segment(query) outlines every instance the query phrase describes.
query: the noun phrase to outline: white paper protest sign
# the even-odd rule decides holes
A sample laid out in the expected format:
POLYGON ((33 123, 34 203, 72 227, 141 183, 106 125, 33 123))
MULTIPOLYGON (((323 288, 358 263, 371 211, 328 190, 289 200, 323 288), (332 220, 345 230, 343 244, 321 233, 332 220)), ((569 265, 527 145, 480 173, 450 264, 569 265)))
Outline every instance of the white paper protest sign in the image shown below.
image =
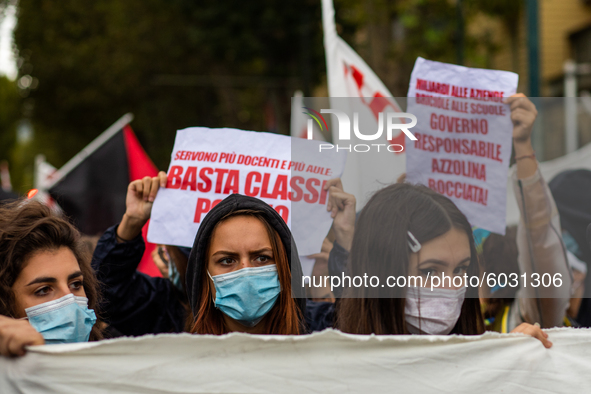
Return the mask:
POLYGON ((414 66, 409 87, 407 112, 414 114, 419 121, 412 131, 418 140, 407 144, 407 181, 423 184, 450 198, 467 217, 471 224, 499 234, 505 234, 506 189, 508 169, 512 145, 512 125, 509 106, 502 103, 503 99, 515 93, 519 76, 511 72, 470 68, 431 61, 419 57, 414 66))
POLYGON ((213 129, 199 127, 179 130, 176 137, 169 169, 167 187, 159 191, 153 206, 147 240, 154 243, 192 247, 199 226, 206 214, 218 203, 230 194, 237 193, 258 198, 272 206, 283 218, 291 229, 300 254, 305 255, 319 252, 323 241, 332 223, 330 213, 326 211, 327 194, 322 188, 327 180, 341 176, 347 156, 342 153, 318 151, 319 141, 307 140, 269 133, 253 132, 227 128, 213 129), (297 151, 298 162, 292 161, 292 151, 297 151), (297 210, 297 215, 292 214, 293 210, 297 210))

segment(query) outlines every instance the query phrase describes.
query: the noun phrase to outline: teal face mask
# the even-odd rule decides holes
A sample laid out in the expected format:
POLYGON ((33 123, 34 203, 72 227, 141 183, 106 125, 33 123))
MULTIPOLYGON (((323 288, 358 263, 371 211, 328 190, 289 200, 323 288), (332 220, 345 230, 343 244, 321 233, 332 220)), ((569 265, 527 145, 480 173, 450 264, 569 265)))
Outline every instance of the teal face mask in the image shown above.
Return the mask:
POLYGON ((169 260, 168 265, 169 279, 177 289, 183 293, 185 292, 183 284, 181 281, 181 277, 176 267, 176 264, 171 260, 169 260))
POLYGON ((562 232, 562 238, 565 245, 566 249, 576 256, 577 258, 582 259, 582 253, 577 242, 572 235, 568 232, 564 230, 562 232))
POLYGON ((25 309, 29 322, 44 338, 47 344, 71 343, 88 341, 91 330, 96 321, 96 316, 93 310, 88 309, 88 299, 84 297, 77 297, 72 294, 69 294, 64 297, 25 309))
POLYGON ((258 324, 274 305, 277 300, 281 290, 276 265, 270 265, 261 267, 245 268, 225 274, 213 276, 209 275, 213 282, 216 290, 215 306, 229 317, 248 327, 253 327, 258 324))

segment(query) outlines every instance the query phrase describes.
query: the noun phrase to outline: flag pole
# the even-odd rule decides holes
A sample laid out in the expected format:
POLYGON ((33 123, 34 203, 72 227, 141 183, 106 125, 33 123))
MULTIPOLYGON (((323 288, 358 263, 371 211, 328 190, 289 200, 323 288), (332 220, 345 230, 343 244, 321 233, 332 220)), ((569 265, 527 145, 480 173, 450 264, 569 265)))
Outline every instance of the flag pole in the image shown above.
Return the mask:
POLYGON ((58 170, 56 172, 49 185, 47 185, 46 190, 50 189, 58 183, 84 160, 90 155, 98 149, 120 130, 134 119, 134 115, 131 113, 127 113, 120 118, 71 159, 58 170))

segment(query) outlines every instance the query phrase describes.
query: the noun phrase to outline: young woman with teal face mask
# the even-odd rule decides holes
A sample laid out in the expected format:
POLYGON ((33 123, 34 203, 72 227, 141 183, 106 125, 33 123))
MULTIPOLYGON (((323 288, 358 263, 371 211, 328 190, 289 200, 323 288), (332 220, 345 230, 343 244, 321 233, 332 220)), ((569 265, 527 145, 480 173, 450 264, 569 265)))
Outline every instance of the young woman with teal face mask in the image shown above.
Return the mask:
POLYGON ((321 330, 333 324, 333 303, 307 301, 301 284, 302 272, 296 247, 287 224, 273 208, 261 200, 236 194, 230 195, 214 206, 201 222, 185 271, 178 273, 186 278, 182 292, 167 278, 152 277, 136 271, 145 249, 141 231, 150 216, 153 204, 159 190, 167 186, 166 172, 160 172, 157 177, 147 177, 130 183, 126 199, 126 210, 121 223, 108 229, 99 241, 93 255, 93 266, 102 285, 104 311, 111 327, 126 335, 138 335, 188 331, 207 334, 220 334, 232 331, 290 334, 321 330), (292 294, 302 299, 292 299, 292 294))
POLYGON ((222 334, 230 332, 245 332, 255 334, 277 334, 292 335, 307 332, 304 321, 305 299, 292 298, 296 291, 302 291, 302 286, 292 286, 292 275, 296 278, 302 278, 299 260, 295 261, 297 254, 290 231, 281 217, 267 204, 257 199, 235 194, 226 198, 208 213, 200 227, 189 259, 187 273, 187 291, 192 312, 189 328, 191 332, 201 334, 222 334))
POLYGON ((6 356, 24 355, 26 346, 33 345, 80 342, 102 339, 102 335, 95 311, 98 285, 90 264, 90 257, 80 242, 80 234, 70 223, 54 214, 45 206, 35 201, 20 201, 0 207, 0 354, 6 356))

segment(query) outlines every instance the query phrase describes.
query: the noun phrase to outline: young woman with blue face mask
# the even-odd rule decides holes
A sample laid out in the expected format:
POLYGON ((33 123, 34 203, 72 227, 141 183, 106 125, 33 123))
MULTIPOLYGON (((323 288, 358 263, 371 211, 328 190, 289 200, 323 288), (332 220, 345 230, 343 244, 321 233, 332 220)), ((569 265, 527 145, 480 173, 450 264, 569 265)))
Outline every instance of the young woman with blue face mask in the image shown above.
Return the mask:
POLYGON ((27 345, 81 342, 102 339, 102 334, 95 313, 98 283, 90 266, 90 257, 81 242, 79 233, 70 223, 54 214, 45 206, 35 201, 20 201, 0 207, 0 354, 6 356, 24 355, 27 345))
POLYGON ((301 280, 302 274, 294 243, 289 229, 279 214, 267 204, 255 198, 235 194, 226 198, 210 211, 201 224, 189 259, 187 273, 187 291, 192 312, 189 331, 199 334, 222 334, 230 332, 244 332, 256 334, 280 334, 291 335, 304 333, 307 329, 304 320, 306 309, 305 299, 292 297, 303 290, 302 286, 292 285, 292 275, 301 280))
MULTIPOLYGON (((350 276, 377 276, 383 285, 390 277, 401 278, 394 287, 380 287, 364 286, 345 289, 337 307, 336 327, 345 332, 356 334, 420 334, 443 335, 453 334, 474 335, 484 333, 484 324, 478 296, 478 288, 464 286, 463 277, 479 276, 479 268, 470 224, 462 212, 447 198, 423 186, 398 183, 387 187, 375 193, 355 220, 355 197, 344 192, 340 184, 331 186, 328 208, 333 210, 336 241, 330 257, 334 274, 335 258, 348 261, 343 274, 350 276), (455 283, 435 284, 431 291, 429 278, 439 277, 443 274, 450 278, 460 277, 455 283), (422 279, 423 284, 409 281, 411 277, 422 279)), ((546 334, 537 326, 524 323, 512 331, 525 333, 537 338, 547 347, 551 346, 546 334)))

